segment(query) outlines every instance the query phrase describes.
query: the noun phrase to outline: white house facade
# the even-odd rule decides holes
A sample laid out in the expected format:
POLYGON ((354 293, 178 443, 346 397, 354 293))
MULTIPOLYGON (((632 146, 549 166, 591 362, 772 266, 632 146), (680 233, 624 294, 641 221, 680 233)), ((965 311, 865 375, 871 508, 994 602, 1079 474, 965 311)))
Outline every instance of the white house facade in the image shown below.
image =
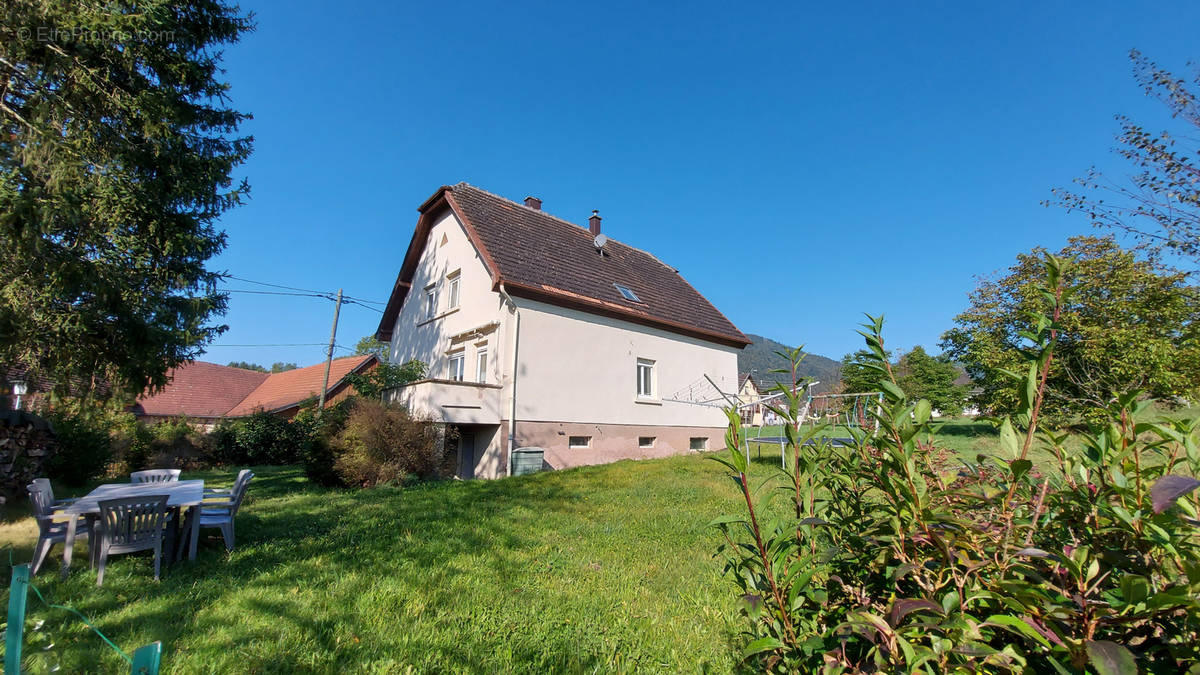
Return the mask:
POLYGON ((532 446, 545 449, 545 462, 556 469, 632 458, 649 458, 722 447, 726 418, 714 394, 737 391, 737 355, 749 340, 675 271, 650 254, 600 236, 600 218, 594 214, 587 229, 546 214, 534 198, 522 205, 462 183, 441 188, 419 208, 420 217, 376 337, 389 343, 392 363, 418 359, 428 364, 428 378, 391 392, 392 399, 459 430, 459 476, 489 478, 508 475, 513 449, 532 446))

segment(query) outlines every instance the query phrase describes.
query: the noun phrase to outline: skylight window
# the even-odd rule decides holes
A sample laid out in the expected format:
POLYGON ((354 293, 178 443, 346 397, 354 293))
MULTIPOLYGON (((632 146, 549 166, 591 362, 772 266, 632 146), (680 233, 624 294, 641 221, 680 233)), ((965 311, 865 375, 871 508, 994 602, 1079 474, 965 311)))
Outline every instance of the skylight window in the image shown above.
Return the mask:
POLYGON ((614 283, 614 286, 626 300, 639 303, 642 302, 636 294, 632 290, 625 286, 620 284, 614 283))

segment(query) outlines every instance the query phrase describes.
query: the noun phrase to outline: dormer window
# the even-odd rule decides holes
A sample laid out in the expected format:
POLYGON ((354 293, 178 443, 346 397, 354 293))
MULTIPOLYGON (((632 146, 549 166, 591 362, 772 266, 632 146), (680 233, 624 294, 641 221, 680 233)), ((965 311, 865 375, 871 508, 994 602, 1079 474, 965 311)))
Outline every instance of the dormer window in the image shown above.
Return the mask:
POLYGON ((632 302, 640 303, 642 302, 636 294, 629 288, 621 284, 615 283, 613 285, 624 298, 632 302))

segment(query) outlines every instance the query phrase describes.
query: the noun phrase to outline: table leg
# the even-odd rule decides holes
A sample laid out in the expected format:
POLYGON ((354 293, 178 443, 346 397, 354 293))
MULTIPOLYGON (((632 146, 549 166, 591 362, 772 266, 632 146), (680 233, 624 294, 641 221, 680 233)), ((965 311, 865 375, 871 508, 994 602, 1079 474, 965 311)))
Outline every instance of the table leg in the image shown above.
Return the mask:
POLYGON ((190 520, 190 541, 189 560, 195 560, 197 555, 198 541, 198 534, 200 529, 199 522, 201 505, 196 505, 189 508, 190 520))
POLYGON ((181 519, 183 515, 179 507, 170 507, 170 520, 169 525, 165 528, 164 537, 166 538, 164 550, 164 561, 167 565, 171 565, 179 559, 177 552, 180 539, 180 533, 182 526, 181 519))
POLYGON ((61 572, 62 578, 67 578, 71 562, 73 546, 76 535, 78 517, 71 515, 67 525, 66 537, 64 543, 63 562, 61 572))

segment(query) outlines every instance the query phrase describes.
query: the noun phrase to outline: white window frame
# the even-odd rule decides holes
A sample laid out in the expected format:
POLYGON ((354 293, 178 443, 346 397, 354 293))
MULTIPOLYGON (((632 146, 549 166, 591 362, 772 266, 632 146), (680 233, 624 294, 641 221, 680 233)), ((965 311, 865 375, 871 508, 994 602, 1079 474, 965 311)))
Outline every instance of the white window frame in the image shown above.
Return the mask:
POLYGON ((459 382, 464 381, 465 373, 465 350, 461 349, 448 354, 447 371, 447 380, 459 382))
POLYGON ((655 400, 658 392, 656 361, 640 357, 636 359, 635 374, 635 394, 637 398, 655 400))
POLYGON ((689 450, 694 451, 705 451, 708 449, 709 441, 709 437, 689 437, 689 450), (700 447, 693 447, 697 440, 701 441, 700 447))
POLYGON ((425 296, 426 318, 429 319, 434 318, 437 314, 438 305, 437 290, 436 284, 431 284, 425 287, 425 296))
POLYGON ((592 436, 568 436, 568 447, 571 449, 585 449, 591 447, 592 436), (584 444, 578 444, 574 443, 575 439, 584 439, 584 444))
POLYGON ((488 355, 488 347, 486 343, 476 347, 476 383, 487 383, 488 355))
POLYGON ((652 436, 646 436, 644 437, 639 437, 639 448, 654 448, 656 443, 656 437, 652 436))
POLYGON ((461 274, 461 270, 457 270, 447 275, 448 289, 448 310, 458 308, 460 300, 461 274))

